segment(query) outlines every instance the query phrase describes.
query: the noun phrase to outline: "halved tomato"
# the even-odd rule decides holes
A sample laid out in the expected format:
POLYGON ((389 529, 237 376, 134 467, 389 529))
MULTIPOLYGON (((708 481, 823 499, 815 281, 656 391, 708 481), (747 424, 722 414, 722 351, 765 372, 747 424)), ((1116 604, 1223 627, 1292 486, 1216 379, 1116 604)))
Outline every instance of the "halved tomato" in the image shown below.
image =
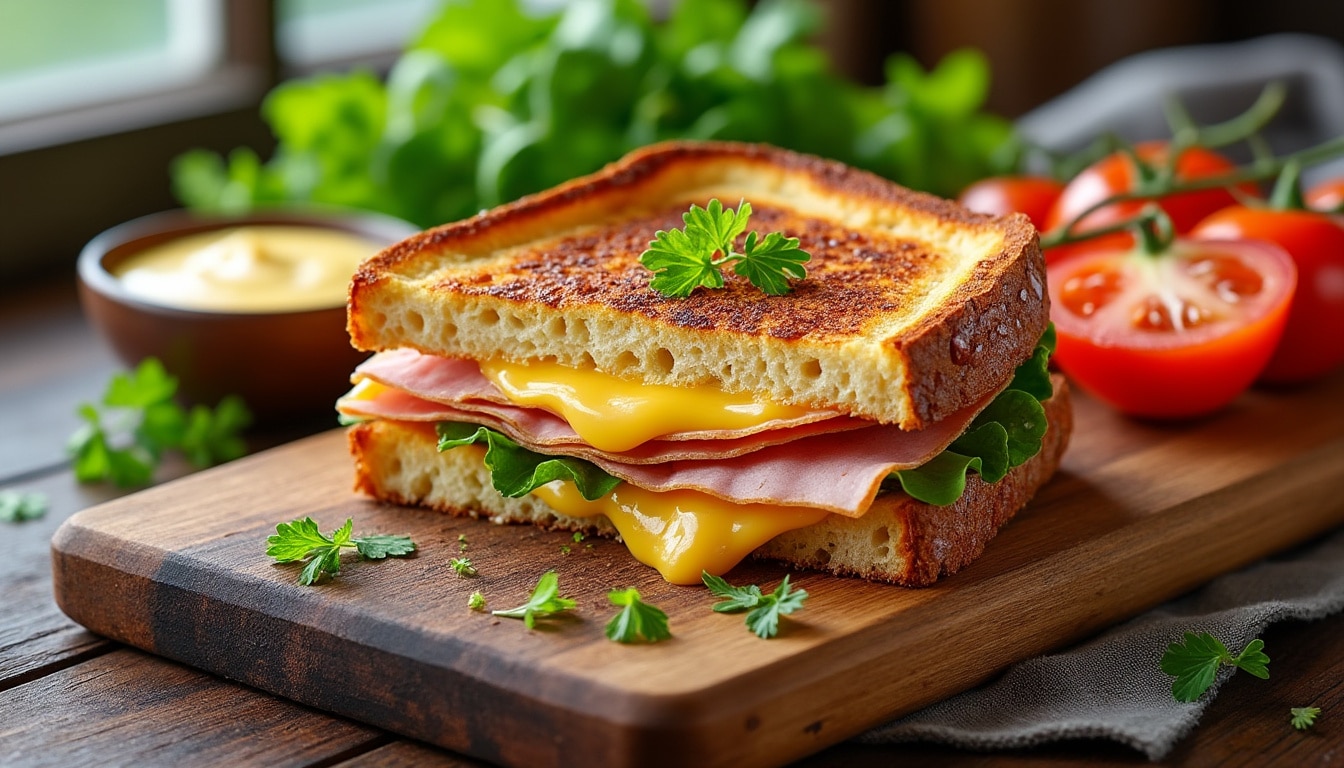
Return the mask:
POLYGON ((1293 260, 1278 246, 1254 241, 1176 241, 1163 254, 1151 255, 1136 249, 1099 248, 1050 265, 1047 275, 1058 344, 1054 359, 1073 380, 1098 398, 1131 415, 1156 418, 1185 418, 1209 413, 1229 403, 1253 382, 1273 353, 1283 331, 1297 279, 1293 260))

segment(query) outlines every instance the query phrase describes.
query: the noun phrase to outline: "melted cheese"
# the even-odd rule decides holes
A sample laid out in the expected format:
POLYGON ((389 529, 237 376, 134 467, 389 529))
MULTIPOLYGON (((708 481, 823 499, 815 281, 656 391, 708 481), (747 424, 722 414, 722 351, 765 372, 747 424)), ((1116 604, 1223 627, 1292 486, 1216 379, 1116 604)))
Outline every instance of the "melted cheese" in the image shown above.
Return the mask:
POLYGON ((830 514, 825 510, 764 504, 736 504, 691 490, 655 492, 623 483, 605 497, 592 501, 585 500, 572 483, 558 481, 535 489, 532 493, 561 514, 576 517, 607 515, 636 559, 657 569, 667 581, 677 584, 699 584, 703 570, 718 575, 728 571, 752 551, 783 532, 816 524, 830 514))
POLYGON ((510 401, 519 406, 542 408, 563 417, 585 442, 601 450, 617 452, 628 450, 649 440, 675 433, 709 430, 746 430, 775 419, 796 419, 811 413, 811 409, 762 401, 749 394, 730 394, 712 386, 682 387, 643 384, 591 370, 584 370, 553 363, 516 364, 495 360, 480 363, 482 373, 498 387, 510 401))

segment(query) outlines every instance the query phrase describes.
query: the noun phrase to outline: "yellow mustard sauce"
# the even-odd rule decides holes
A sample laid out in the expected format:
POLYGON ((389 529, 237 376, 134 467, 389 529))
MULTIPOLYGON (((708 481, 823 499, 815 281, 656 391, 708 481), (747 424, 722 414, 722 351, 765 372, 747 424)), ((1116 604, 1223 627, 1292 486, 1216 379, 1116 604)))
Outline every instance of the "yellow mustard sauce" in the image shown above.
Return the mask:
POLYGON ((257 225, 188 235, 145 250, 126 259, 114 271, 126 291, 137 298, 163 306, 185 309, 249 313, 310 310, 340 306, 345 303, 350 279, 361 262, 381 250, 381 244, 352 233, 317 227, 286 225, 257 225))

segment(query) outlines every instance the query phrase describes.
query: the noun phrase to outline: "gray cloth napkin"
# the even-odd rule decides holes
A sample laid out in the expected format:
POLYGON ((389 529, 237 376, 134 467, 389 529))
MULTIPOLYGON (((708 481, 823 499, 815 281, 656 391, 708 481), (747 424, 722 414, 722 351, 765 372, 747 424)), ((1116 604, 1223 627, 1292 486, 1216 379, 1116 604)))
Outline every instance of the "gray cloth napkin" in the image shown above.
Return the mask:
POLYGON ((1158 661, 1169 644, 1180 640, 1185 632, 1209 632, 1236 653, 1270 624, 1287 619, 1317 619, 1344 609, 1344 528, 1304 547, 1218 578, 1190 594, 1152 610, 1075 647, 1019 663, 988 685, 956 696, 859 736, 859 742, 874 744, 927 741, 980 750, 1030 746, 1070 738, 1108 738, 1130 746, 1158 761, 1193 727, 1233 669, 1226 666, 1201 701, 1181 704, 1171 694, 1172 677, 1161 672, 1158 661))

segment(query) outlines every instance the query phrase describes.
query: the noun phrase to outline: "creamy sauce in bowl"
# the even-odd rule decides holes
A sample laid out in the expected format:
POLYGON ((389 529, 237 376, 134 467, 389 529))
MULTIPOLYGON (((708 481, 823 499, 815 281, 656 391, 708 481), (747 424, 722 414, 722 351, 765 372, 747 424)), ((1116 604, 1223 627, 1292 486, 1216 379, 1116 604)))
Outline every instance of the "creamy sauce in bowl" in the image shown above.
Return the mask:
POLYGON ((299 311, 341 306, 346 302, 349 283, 360 263, 383 248, 379 242, 340 230, 296 225, 251 225, 182 236, 129 256, 112 271, 128 294, 144 301, 172 308, 247 313, 299 311))

